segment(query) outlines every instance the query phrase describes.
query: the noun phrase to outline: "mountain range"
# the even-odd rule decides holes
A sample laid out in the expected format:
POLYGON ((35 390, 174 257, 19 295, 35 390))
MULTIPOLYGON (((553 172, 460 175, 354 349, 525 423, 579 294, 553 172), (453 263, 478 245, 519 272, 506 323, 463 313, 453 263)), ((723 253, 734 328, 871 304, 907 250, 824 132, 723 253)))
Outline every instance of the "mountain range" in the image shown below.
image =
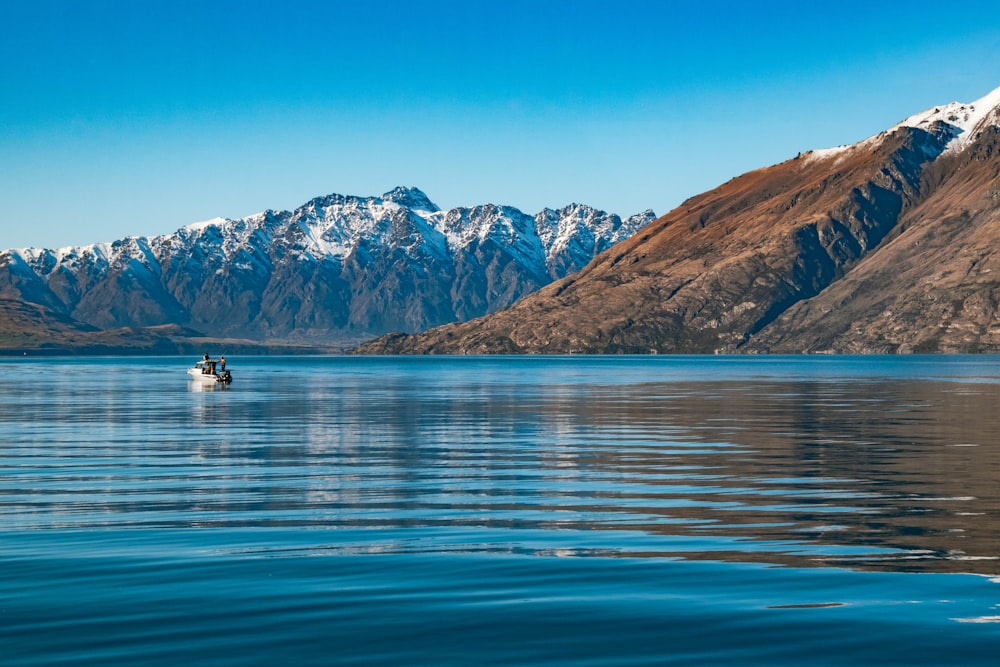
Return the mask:
POLYGON ((413 335, 393 334, 357 348, 360 353, 832 353, 1000 352, 1000 255, 1000 92, 1000 88, 971 104, 953 103, 915 114, 883 132, 852 145, 803 153, 779 164, 750 172, 686 201, 627 240, 602 253, 580 271, 556 281, 495 314, 413 335))
MULTIPOLYGON (((651 210, 625 219, 578 203, 530 216, 510 206, 484 205, 442 211, 419 189, 399 187, 378 197, 332 195, 316 198, 293 211, 269 211, 239 219, 218 219, 187 225, 171 235, 130 237, 113 242, 57 249, 14 248, 0 253, 0 297, 8 304, 35 304, 45 310, 30 310, 40 317, 75 322, 80 331, 177 326, 203 336, 334 345, 363 341, 390 331, 417 332, 440 324, 477 317, 513 304, 518 298, 585 266, 594 256, 636 232, 656 217, 651 210)), ((38 329, 56 331, 46 323, 38 329)))
POLYGON ((377 198, 331 195, 315 199, 294 211, 268 211, 241 219, 218 219, 189 225, 172 234, 60 249, 13 249, 0 253, 0 349, 181 351, 219 338, 248 351, 265 344, 328 349, 382 336, 355 348, 360 353, 832 353, 1000 352, 1000 261, 995 248, 1000 232, 1000 92, 999 88, 972 104, 953 103, 926 110, 856 144, 802 153, 782 163, 755 170, 690 199, 658 219, 650 210, 626 219, 577 204, 529 216, 510 206, 486 205, 442 211, 416 188, 397 188, 377 198))

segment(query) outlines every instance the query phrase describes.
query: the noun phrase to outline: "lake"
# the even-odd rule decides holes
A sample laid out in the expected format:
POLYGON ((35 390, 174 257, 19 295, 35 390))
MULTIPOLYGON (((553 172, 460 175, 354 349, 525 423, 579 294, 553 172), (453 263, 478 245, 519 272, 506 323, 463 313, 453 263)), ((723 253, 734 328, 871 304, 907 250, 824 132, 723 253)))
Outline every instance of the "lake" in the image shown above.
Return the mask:
POLYGON ((650 357, 230 357, 233 385, 204 387, 187 381, 188 358, 0 359, 0 662, 4 665, 693 665, 994 665, 1000 643, 1000 357, 650 357))

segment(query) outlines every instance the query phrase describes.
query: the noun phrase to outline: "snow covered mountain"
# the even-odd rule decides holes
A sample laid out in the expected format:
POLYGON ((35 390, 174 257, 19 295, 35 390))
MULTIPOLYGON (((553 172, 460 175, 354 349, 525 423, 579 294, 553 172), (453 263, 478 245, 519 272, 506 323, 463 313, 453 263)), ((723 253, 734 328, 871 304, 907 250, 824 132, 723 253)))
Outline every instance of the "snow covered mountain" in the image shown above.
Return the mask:
POLYGON ((419 331, 435 325, 477 317, 514 303, 517 298, 585 266, 594 256, 631 235, 656 217, 651 210, 625 219, 578 204, 529 216, 512 207, 486 205, 442 211, 418 189, 399 187, 379 197, 331 195, 312 200, 294 211, 268 211, 241 219, 218 219, 187 225, 171 235, 127 238, 114 242, 56 249, 13 249, 0 253, 0 296, 40 304, 95 327, 148 326, 170 323, 192 327, 210 334, 266 339, 353 341, 392 331, 419 331))

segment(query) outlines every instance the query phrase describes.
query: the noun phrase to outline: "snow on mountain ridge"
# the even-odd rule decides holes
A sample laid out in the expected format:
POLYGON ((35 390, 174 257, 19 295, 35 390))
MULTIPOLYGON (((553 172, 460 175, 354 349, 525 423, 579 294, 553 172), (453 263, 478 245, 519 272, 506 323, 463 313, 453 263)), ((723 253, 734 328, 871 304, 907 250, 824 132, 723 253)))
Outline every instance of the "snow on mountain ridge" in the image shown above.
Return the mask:
MULTIPOLYGON (((302 231, 304 242, 297 251, 313 259, 344 258, 364 239, 376 240, 392 235, 393 223, 400 221, 400 216, 406 216, 411 226, 426 227, 426 218, 438 209, 423 193, 415 189, 398 188, 380 197, 362 197, 334 195, 315 199, 290 214, 290 223, 298 225, 302 231), (412 209, 409 204, 419 207, 412 209)), ((435 238, 425 230, 420 235, 434 254, 440 254, 443 241, 435 238)))
POLYGON ((163 262, 203 264, 220 272, 225 265, 244 270, 269 271, 275 245, 282 247, 278 255, 289 253, 303 261, 344 260, 362 241, 399 247, 410 255, 426 255, 448 263, 460 250, 491 240, 537 274, 547 274, 556 254, 572 253, 572 263, 582 266, 597 252, 631 235, 655 217, 651 210, 626 219, 577 203, 557 210, 547 209, 532 217, 513 207, 488 204, 442 211, 420 189, 398 187, 376 198, 333 194, 316 198, 293 211, 266 211, 237 219, 217 218, 185 225, 173 233, 149 237, 127 237, 114 242, 47 250, 34 248, 12 250, 41 278, 61 267, 76 270, 86 263, 94 274, 103 274, 111 268, 125 272, 142 270, 161 275, 163 262))
POLYGON ((1000 124, 1000 86, 983 97, 971 103, 952 102, 946 105, 934 107, 908 117, 884 131, 853 144, 821 149, 810 150, 805 156, 811 160, 817 160, 840 156, 853 149, 870 146, 897 130, 905 127, 930 130, 935 123, 943 123, 951 127, 952 137, 942 154, 961 152, 975 137, 977 132, 989 123, 1000 124))
POLYGON ((980 125, 991 116, 995 116, 1000 106, 1000 86, 983 97, 969 104, 953 102, 943 106, 935 107, 909 117, 887 131, 891 132, 901 127, 909 127, 926 129, 939 121, 954 127, 955 136, 947 147, 945 152, 959 151, 967 145, 980 125))
POLYGON ((110 264, 112 255, 112 243, 97 243, 84 246, 66 246, 54 250, 38 248, 18 248, 7 251, 31 268, 35 273, 41 277, 47 276, 60 267, 74 269, 89 257, 91 263, 96 265, 97 269, 106 269, 110 264))
POLYGON ((216 226, 225 223, 228 219, 220 217, 216 217, 209 220, 192 223, 185 225, 183 229, 195 232, 200 231, 210 226, 216 226))
POLYGON ((394 202, 400 205, 415 211, 421 211, 429 213, 435 213, 441 210, 427 197, 427 195, 417 188, 399 186, 388 192, 382 195, 382 199, 394 202))

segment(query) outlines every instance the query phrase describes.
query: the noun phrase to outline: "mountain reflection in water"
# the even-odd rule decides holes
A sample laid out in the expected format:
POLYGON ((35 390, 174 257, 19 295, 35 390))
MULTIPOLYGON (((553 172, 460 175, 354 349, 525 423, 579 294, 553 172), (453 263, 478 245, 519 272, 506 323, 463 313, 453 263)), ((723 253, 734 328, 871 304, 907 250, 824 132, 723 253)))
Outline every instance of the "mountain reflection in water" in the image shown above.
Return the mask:
MULTIPOLYGON (((995 574, 1000 553, 1000 434, 995 416, 1000 405, 1000 384, 988 376, 912 377, 825 373, 822 368, 791 375, 738 371, 686 373, 682 363, 526 360, 436 361, 260 361, 232 391, 203 396, 144 393, 120 378, 85 399, 72 391, 73 383, 96 381, 74 366, 47 394, 54 402, 38 401, 36 391, 10 384, 6 411, 38 411, 31 430, 51 459, 37 488, 11 495, 11 484, 32 484, 31 473, 4 483, 10 520, 82 528, 139 521, 141 525, 177 527, 291 526, 379 528, 379 544, 314 544, 323 549, 556 551, 605 556, 651 556, 902 570, 954 571, 995 574)), ((13 441, 7 448, 8 463, 24 452, 13 441)))
POLYGON ((683 557, 760 561, 792 565, 837 564, 868 568, 996 573, 1000 546, 1000 446, 995 415, 1000 404, 1000 384, 969 384, 917 380, 909 381, 764 381, 749 389, 743 382, 710 382, 689 386, 642 386, 647 398, 608 395, 591 405, 591 427, 596 434, 627 424, 632 433, 628 448, 601 447, 585 466, 618 481, 628 480, 627 488, 609 492, 606 511, 641 512, 644 516, 624 520, 638 528, 665 535, 711 535, 729 538, 732 548, 721 551, 682 552, 683 557))
MULTIPOLYGON (((637 531, 648 539, 593 538, 600 546, 578 546, 577 553, 755 561, 799 566, 830 565, 910 571, 954 571, 996 574, 1000 546, 997 409, 1000 405, 1000 383, 922 380, 756 380, 748 386, 746 380, 592 385, 566 384, 532 387, 529 394, 476 385, 422 394, 385 389, 386 400, 372 400, 367 390, 341 403, 332 420, 364 435, 365 445, 354 454, 371 458, 373 442, 386 464, 399 471, 400 481, 378 495, 362 482, 354 499, 344 499, 344 479, 329 480, 341 500, 374 510, 391 502, 423 517, 400 520, 398 526, 437 522, 446 514, 450 524, 502 529, 637 531), (430 479, 419 471, 435 471, 430 479)), ((310 439, 325 448, 335 434, 314 432, 310 439)), ((340 453, 350 442, 339 441, 335 449, 340 453)))

